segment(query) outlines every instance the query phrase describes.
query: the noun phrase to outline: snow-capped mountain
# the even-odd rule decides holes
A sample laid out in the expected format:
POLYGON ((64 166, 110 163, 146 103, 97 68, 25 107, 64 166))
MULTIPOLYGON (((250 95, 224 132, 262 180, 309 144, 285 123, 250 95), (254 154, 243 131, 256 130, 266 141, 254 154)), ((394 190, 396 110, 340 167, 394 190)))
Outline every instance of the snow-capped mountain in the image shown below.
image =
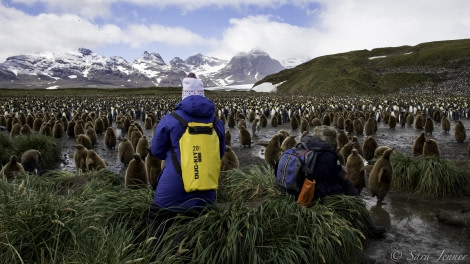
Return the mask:
POLYGON ((219 85, 237 85, 249 83, 254 83, 267 75, 278 72, 284 69, 284 68, 278 61, 271 58, 268 54, 263 51, 254 49, 247 53, 240 53, 233 57, 227 65, 215 74, 215 78, 220 81, 219 85))
POLYGON ((183 78, 190 72, 195 72, 204 83, 206 87, 243 84, 251 84, 267 75, 275 73, 285 68, 278 61, 270 58, 268 54, 259 50, 253 50, 247 53, 239 53, 229 61, 198 54, 191 56, 184 60, 176 56, 167 64, 158 53, 150 53, 146 51, 131 63, 119 56, 105 57, 97 54, 86 48, 81 48, 77 51, 65 52, 37 52, 26 55, 20 55, 9 57, 5 62, 0 64, 0 87, 9 88, 19 88, 76 87, 123 87, 180 86, 183 78))

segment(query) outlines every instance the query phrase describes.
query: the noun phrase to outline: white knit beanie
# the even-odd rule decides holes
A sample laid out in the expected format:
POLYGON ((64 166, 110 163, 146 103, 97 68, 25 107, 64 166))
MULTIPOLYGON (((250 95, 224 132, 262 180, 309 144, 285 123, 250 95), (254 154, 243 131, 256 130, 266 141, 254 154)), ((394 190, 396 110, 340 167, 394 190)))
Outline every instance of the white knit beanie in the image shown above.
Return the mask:
POLYGON ((183 87, 182 92, 182 99, 186 98, 187 96, 194 95, 204 96, 204 90, 202 81, 193 77, 187 77, 183 79, 182 84, 183 87))

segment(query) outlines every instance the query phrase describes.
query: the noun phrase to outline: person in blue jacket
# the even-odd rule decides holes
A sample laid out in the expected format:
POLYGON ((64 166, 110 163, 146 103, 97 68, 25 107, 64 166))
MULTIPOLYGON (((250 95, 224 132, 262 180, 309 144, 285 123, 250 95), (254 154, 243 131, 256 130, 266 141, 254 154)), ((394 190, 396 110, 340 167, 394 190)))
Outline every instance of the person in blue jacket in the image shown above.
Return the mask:
MULTIPOLYGON (((214 203, 216 198, 216 190, 187 192, 184 189, 182 178, 175 168, 171 152, 172 147, 179 163, 180 159, 179 139, 184 134, 184 127, 172 116, 168 114, 164 116, 157 126, 150 147, 150 154, 160 159, 165 161, 165 165, 158 177, 158 180, 153 203, 151 207, 148 220, 153 223, 153 227, 157 237, 162 235, 166 231, 159 227, 161 223, 179 214, 192 215, 196 215, 202 211, 206 206, 214 203)), ((204 91, 202 82, 196 78, 195 73, 190 73, 182 82, 183 87, 182 100, 176 105, 175 112, 181 117, 188 122, 213 123, 215 116, 215 106, 213 102, 204 96, 204 91)), ((225 154, 225 129, 222 121, 218 120, 215 125, 215 130, 219 138, 220 158, 225 154)))

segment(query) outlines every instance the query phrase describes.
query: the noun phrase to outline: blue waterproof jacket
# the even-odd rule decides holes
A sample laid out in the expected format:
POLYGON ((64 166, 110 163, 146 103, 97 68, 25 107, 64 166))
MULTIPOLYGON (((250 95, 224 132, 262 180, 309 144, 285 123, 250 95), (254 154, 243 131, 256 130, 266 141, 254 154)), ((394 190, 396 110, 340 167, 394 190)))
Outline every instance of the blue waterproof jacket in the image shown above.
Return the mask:
MULTIPOLYGON (((215 190, 205 191, 198 191, 187 193, 184 189, 182 178, 175 168, 173 162, 170 147, 175 151, 178 161, 180 161, 180 157, 179 140, 185 131, 182 125, 172 116, 168 114, 158 123, 154 136, 151 141, 150 151, 153 156, 165 161, 165 165, 159 177, 154 200, 154 204, 160 208, 178 211, 184 211, 189 209, 200 210, 208 204, 214 203, 216 195, 215 190)), ((210 123, 214 121, 215 113, 215 106, 213 102, 205 97, 197 95, 185 97, 176 107, 175 112, 184 119, 189 122, 193 122, 210 123)), ((221 159, 225 152, 225 129, 222 121, 219 119, 215 126, 215 130, 219 138, 221 159)))

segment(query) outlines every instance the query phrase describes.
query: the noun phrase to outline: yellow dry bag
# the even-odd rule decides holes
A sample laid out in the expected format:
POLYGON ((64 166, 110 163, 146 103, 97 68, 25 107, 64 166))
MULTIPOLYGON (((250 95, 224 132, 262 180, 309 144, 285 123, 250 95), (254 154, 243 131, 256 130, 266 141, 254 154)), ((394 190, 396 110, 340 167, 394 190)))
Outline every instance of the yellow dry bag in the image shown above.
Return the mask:
MULTIPOLYGON (((218 188, 218 181, 220 173, 220 155, 219 138, 214 128, 217 118, 215 118, 213 123, 209 123, 187 122, 174 112, 170 114, 181 123, 186 129, 179 141, 180 153, 180 165, 174 157, 173 161, 178 172, 181 173, 184 186, 185 192, 214 190, 218 188)), ((173 149, 172 150, 173 156, 175 156, 173 149)))

